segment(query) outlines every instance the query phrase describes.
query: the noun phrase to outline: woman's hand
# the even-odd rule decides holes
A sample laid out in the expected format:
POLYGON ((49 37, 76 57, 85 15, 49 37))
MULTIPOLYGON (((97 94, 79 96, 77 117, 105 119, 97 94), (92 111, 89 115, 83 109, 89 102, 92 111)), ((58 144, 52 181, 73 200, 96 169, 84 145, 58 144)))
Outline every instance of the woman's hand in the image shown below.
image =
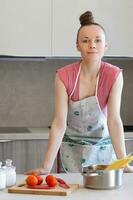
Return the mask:
POLYGON ((124 169, 124 172, 127 173, 133 173, 133 166, 127 165, 126 166, 124 169))
POLYGON ((38 168, 30 170, 29 170, 23 174, 29 175, 34 174, 38 175, 49 174, 48 170, 47 173, 44 168, 38 168))

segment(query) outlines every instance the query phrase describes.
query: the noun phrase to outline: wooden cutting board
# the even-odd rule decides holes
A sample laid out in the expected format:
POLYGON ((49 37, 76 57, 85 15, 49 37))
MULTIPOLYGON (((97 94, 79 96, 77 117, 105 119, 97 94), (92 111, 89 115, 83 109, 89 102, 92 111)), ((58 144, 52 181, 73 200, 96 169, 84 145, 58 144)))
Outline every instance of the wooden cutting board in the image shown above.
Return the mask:
POLYGON ((45 195, 51 195, 66 196, 73 192, 74 191, 79 188, 79 184, 69 184, 70 188, 66 189, 59 186, 54 187, 56 188, 48 189, 33 189, 27 188, 27 186, 25 185, 21 186, 17 186, 17 185, 10 188, 8 188, 8 193, 12 193, 27 194, 45 195))

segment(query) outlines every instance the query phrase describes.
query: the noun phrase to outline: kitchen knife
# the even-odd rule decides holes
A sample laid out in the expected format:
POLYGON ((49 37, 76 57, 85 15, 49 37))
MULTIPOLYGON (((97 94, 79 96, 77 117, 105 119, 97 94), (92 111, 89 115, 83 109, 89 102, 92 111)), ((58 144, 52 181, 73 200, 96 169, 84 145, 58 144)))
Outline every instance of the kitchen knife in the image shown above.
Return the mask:
POLYGON ((60 187, 67 189, 71 188, 70 187, 64 180, 60 178, 56 178, 58 182, 60 187))

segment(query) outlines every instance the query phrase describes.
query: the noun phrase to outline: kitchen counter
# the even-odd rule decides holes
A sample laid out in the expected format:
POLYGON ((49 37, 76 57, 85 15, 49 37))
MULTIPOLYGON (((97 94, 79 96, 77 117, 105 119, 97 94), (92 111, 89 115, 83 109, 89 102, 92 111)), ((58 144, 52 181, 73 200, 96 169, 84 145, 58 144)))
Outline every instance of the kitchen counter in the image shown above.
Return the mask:
POLYGON ((2 133, 1 131, 0 136, 0 141, 1 143, 3 139, 3 142, 13 140, 27 140, 42 139, 48 139, 49 135, 49 133, 50 129, 48 128, 27 128, 27 131, 11 132, 10 133, 8 132, 4 133, 6 132, 2 133))
MULTIPOLYGON (((55 196, 41 195, 21 194, 8 193, 7 190, 7 189, 0 191, 0 199, 3 200, 42 200, 56 200, 65 200, 63 199, 74 200, 82 199, 85 200, 91 199, 98 200, 102 200, 106 198, 109 200, 123 200, 127 199, 128 200, 132 200, 133 198, 133 174, 124 174, 123 184, 121 188, 110 190, 95 190, 84 188, 83 189, 82 175, 80 174, 75 174, 54 174, 58 177, 62 178, 69 183, 76 183, 80 184, 80 188, 69 195, 65 197, 63 196, 55 196)), ((17 175, 17 184, 18 184, 22 183, 26 176, 24 175, 17 175)))
MULTIPOLYGON (((49 135, 49 133, 50 129, 48 128, 25 128, 28 130, 23 132, 22 131, 14 132, 16 131, 12 132, 0 132, 0 142, 1 142, 4 141, 2 142, 13 140, 27 140, 42 139, 48 139, 49 135)), ((133 140, 133 132, 125 132, 125 136, 126 140, 133 140)))

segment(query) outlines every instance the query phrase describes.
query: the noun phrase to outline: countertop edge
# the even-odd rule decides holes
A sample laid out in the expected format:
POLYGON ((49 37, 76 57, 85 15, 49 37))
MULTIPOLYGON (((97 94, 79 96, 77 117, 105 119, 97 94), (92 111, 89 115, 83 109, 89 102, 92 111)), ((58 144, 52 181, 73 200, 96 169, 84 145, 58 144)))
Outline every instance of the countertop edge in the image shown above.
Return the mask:
MULTIPOLYGON (((48 128, 41 128, 39 129, 32 129, 32 132, 28 133, 30 132, 20 133, 0 133, 0 142, 7 142, 13 140, 27 140, 46 139, 46 141, 49 137, 49 135, 50 129, 48 128)), ((125 132, 125 139, 128 140, 133 140, 133 132, 125 132)))
POLYGON ((39 139, 37 140, 42 139, 47 139, 49 138, 49 134, 50 130, 49 128, 30 128, 28 129, 32 131, 31 132, 17 133, 0 133, 0 142, 2 142, 2 140, 10 140, 8 141, 13 140, 30 140, 39 139))

